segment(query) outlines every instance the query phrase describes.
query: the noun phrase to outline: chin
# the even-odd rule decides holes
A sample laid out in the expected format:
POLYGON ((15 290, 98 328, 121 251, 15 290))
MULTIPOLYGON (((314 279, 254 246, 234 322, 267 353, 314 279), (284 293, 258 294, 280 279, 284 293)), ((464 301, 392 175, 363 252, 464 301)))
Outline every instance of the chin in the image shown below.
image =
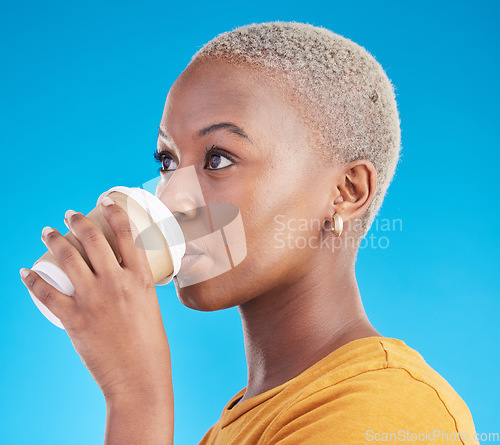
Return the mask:
POLYGON ((230 264, 219 257, 204 256, 198 262, 182 264, 180 271, 173 279, 179 301, 186 307, 199 311, 209 312, 226 309, 240 305, 255 296, 256 288, 254 268, 250 267, 248 263, 244 261, 232 268, 230 264))
POLYGON ((174 283, 179 301, 186 307, 199 311, 210 312, 229 308, 235 306, 236 304, 230 302, 231 294, 226 295, 222 289, 230 289, 230 286, 221 288, 220 282, 214 286, 216 280, 221 278, 217 277, 198 283, 181 287, 177 278, 174 276, 174 283))

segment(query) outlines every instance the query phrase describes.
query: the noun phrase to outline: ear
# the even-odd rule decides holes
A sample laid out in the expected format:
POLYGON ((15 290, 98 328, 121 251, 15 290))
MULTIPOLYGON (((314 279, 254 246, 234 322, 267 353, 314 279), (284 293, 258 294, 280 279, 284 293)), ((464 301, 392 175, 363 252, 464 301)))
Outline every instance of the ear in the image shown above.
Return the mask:
POLYGON ((334 202, 334 210, 340 214, 345 222, 355 219, 363 213, 369 206, 373 198, 377 182, 376 172, 375 168, 371 162, 367 160, 357 160, 349 163, 341 168, 337 177, 334 202))

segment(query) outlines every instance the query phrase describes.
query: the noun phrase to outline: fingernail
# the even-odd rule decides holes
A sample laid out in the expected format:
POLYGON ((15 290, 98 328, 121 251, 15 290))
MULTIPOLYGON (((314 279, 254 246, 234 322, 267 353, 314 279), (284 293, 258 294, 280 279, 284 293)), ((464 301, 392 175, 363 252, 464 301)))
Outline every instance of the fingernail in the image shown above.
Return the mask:
POLYGON ((114 204, 114 202, 111 198, 107 197, 104 197, 101 202, 102 205, 105 206, 109 206, 113 204, 114 204))
POLYGON ((65 218, 64 221, 64 223, 69 230, 71 230, 71 228, 70 228, 68 220, 65 218))
POLYGON ((20 271, 21 278, 24 280, 28 275, 29 274, 29 270, 25 268, 21 268, 20 271))
POLYGON ((42 229, 42 237, 45 237, 49 234, 54 231, 54 229, 50 227, 47 226, 42 229))
POLYGON ((78 213, 72 210, 67 210, 65 214, 65 218, 66 220, 67 218, 68 222, 75 213, 78 213))

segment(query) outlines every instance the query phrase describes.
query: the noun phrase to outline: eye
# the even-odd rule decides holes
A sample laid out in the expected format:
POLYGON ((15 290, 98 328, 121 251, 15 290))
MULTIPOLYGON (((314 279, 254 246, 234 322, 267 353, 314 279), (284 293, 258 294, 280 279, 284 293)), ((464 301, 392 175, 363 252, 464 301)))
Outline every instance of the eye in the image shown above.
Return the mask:
POLYGON ((158 152, 158 150, 155 150, 154 155, 155 160, 161 165, 158 171, 165 172, 175 170, 178 166, 175 161, 168 152, 158 152), (174 166, 173 168, 171 167, 174 166))
POLYGON ((221 170, 228 167, 234 163, 231 156, 224 150, 212 145, 210 149, 206 148, 206 161, 205 168, 208 170, 221 170))
MULTIPOLYGON (((210 149, 205 147, 205 162, 204 169, 212 171, 222 170, 234 164, 235 162, 232 156, 225 150, 224 150, 214 145, 210 149)), ((173 171, 178 168, 178 164, 169 152, 165 151, 159 152, 157 148, 154 152, 154 159, 161 165, 158 169, 159 172, 168 172, 173 171)))

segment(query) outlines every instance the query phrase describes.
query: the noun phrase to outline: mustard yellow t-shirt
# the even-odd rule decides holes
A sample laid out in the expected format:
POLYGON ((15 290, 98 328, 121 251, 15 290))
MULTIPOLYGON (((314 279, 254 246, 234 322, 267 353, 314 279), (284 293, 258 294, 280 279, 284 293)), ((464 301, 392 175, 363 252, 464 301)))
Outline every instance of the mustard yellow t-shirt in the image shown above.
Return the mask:
POLYGON ((292 445, 313 444, 351 445, 420 443, 437 444, 479 444, 475 436, 475 427, 468 407, 447 381, 428 365, 420 354, 398 339, 382 337, 368 337, 353 341, 337 349, 290 381, 233 406, 244 395, 246 388, 242 389, 227 403, 218 421, 205 435, 199 445, 224 444, 292 445))

